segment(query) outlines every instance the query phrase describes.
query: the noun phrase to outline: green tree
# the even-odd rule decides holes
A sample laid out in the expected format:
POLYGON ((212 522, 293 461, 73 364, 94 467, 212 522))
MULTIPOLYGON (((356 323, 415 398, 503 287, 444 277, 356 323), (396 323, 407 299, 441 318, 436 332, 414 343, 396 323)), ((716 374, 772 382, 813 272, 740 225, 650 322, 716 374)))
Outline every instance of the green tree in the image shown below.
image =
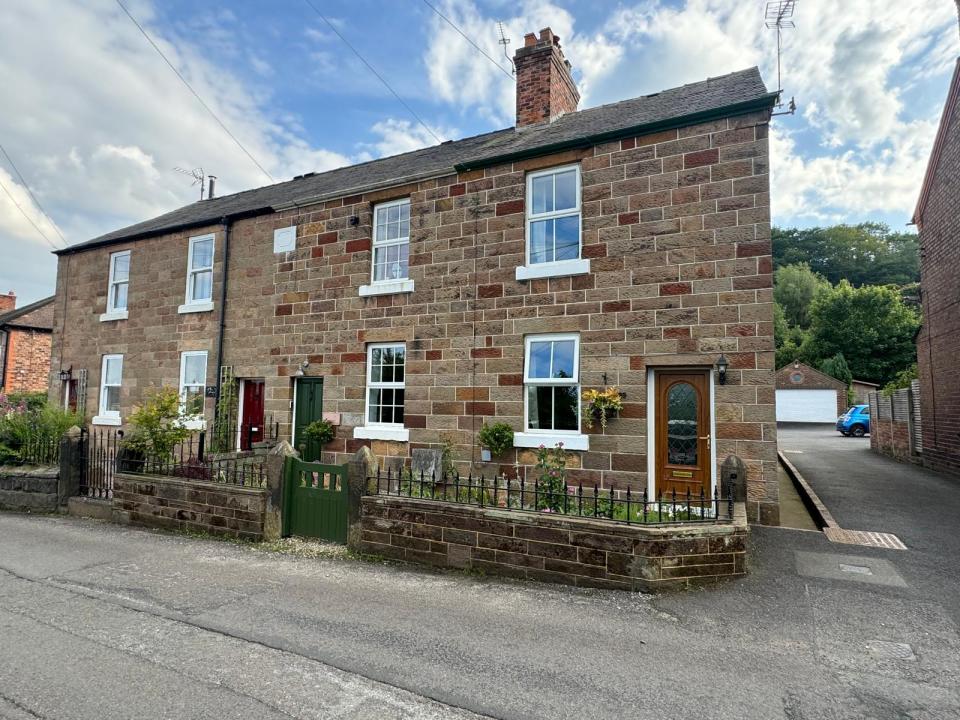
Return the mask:
POLYGON ((810 309, 810 337, 803 343, 802 354, 808 358, 831 358, 842 352, 853 377, 883 384, 916 360, 914 337, 919 325, 919 314, 905 304, 896 288, 889 286, 867 286, 856 288, 843 279, 837 286, 815 298, 810 309))
POLYGON ((809 306, 818 294, 830 288, 830 284, 821 276, 813 272, 806 263, 798 263, 781 267, 775 271, 774 280, 774 299, 782 308, 789 325, 805 329, 809 326, 809 306))
POLYGON ((191 432, 185 426, 185 421, 189 416, 182 411, 178 389, 171 387, 161 387, 148 390, 146 401, 131 414, 130 423, 133 429, 131 434, 122 442, 124 446, 146 458, 155 461, 165 461, 171 458, 176 447, 190 436, 191 432))
POLYGON ((801 358, 801 350, 810 332, 798 327, 789 325, 781 304, 774 302, 774 332, 776 353, 775 364, 779 368, 801 358))
POLYGON ((820 228, 774 228, 772 234, 774 269, 797 263, 806 263, 816 273, 820 274, 833 284, 845 279, 855 286, 870 284, 884 284, 905 285, 919 281, 919 245, 915 233, 893 232, 885 224, 868 222, 855 225, 842 225, 820 228))
POLYGON ((834 378, 843 382, 849 387, 853 380, 853 376, 844 356, 842 353, 836 353, 833 357, 821 362, 819 368, 824 373, 834 378))
POLYGON ((891 395, 895 390, 910 387, 912 381, 918 379, 918 370, 917 363, 913 363, 912 365, 896 374, 893 379, 882 388, 882 393, 887 396, 891 395))

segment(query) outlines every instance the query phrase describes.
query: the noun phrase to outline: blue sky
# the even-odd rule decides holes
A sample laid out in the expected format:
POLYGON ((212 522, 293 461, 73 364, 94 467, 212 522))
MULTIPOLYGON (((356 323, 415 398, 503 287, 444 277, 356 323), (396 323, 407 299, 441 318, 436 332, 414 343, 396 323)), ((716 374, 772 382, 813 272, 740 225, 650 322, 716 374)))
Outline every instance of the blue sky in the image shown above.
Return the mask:
MULTIPOLYGON (((0 139, 49 216, 42 213, 4 158, 0 157, 0 181, 53 244, 78 242, 193 201, 198 190, 172 167, 199 167, 218 176, 220 194, 269 183, 269 179, 237 148, 181 84, 113 0, 66 4, 53 0, 34 0, 5 9, 0 19, 0 86, 7 89, 0 121, 0 139)), ((771 137, 774 223, 785 226, 880 220, 901 229, 910 218, 960 43, 953 0, 803 0, 797 5, 796 28, 784 35, 784 92, 797 98, 799 113, 775 119, 771 137)), ((436 142, 304 2, 125 0, 125 4, 202 96, 276 180, 405 151, 436 142)), ((597 106, 758 64, 770 88, 776 87, 774 35, 763 27, 764 2, 749 0, 642 1, 614 3, 554 0, 430 0, 506 68, 495 25, 501 20, 514 50, 525 33, 550 25, 560 37, 583 94, 582 107, 597 106)), ((313 0, 439 137, 453 139, 513 125, 513 82, 439 18, 423 1, 313 0)), ((56 271, 49 244, 0 191, 0 291, 15 290, 24 303, 52 292, 56 271)))

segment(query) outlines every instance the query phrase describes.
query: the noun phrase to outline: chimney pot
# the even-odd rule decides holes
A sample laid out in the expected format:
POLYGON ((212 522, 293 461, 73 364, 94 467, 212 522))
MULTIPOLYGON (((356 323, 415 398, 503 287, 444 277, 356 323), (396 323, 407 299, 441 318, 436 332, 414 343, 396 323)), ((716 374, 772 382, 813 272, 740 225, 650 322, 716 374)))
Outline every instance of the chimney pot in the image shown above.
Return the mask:
POLYGON ((571 74, 571 65, 565 58, 560 47, 560 38, 548 27, 540 30, 539 41, 534 33, 524 35, 524 46, 517 49, 514 58, 516 78, 516 128, 552 121, 565 113, 576 112, 580 96, 571 74))
POLYGON ((215 188, 216 176, 209 175, 208 178, 209 182, 208 191, 208 200, 212 200, 215 195, 215 188))

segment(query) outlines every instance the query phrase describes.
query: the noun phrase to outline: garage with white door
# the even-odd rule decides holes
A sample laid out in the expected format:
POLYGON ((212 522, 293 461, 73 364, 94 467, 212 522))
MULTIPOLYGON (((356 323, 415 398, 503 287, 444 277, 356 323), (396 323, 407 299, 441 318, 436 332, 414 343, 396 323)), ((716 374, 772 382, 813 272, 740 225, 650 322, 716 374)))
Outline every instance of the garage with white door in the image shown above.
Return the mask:
POLYGON ((819 423, 835 423, 838 417, 846 408, 846 386, 840 381, 801 363, 794 363, 778 370, 776 388, 776 422, 819 423))

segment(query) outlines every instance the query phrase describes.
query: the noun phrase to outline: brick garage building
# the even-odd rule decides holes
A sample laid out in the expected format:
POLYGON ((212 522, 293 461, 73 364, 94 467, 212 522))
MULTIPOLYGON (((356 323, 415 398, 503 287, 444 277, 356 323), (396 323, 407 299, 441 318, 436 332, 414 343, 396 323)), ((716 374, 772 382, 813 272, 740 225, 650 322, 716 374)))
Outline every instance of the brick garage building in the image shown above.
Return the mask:
POLYGON ((926 466, 960 476, 960 373, 956 361, 960 354, 960 274, 956 269, 956 260, 960 252, 960 93, 960 60, 958 60, 918 203, 913 218, 918 227, 921 253, 921 278, 923 321, 917 340, 922 426, 922 458, 926 466))
POLYGON ((539 446, 563 442, 572 452, 569 478, 587 484, 660 490, 714 488, 719 464, 734 453, 747 463, 750 518, 771 524, 778 521, 767 130, 775 95, 768 92, 755 68, 607 106, 577 111, 578 96, 557 37, 546 29, 518 49, 517 126, 356 166, 305 176, 255 191, 201 202, 60 252, 57 305, 53 378, 62 365, 90 371, 86 397, 94 422, 121 425, 149 385, 173 384, 212 421, 218 380, 240 377, 238 423, 258 423, 266 412, 298 446, 304 424, 322 415, 340 424, 322 459, 340 463, 364 444, 388 462, 405 462, 414 448, 451 443, 461 470, 479 464, 478 430, 483 422, 503 421, 515 428, 515 449, 486 470, 526 473, 539 446), (625 392, 624 410, 604 430, 581 423, 579 394, 609 384, 625 392), (713 368, 721 353, 730 361, 723 383, 713 368))
POLYGON ((847 408, 847 388, 843 382, 805 364, 795 362, 778 369, 776 376, 776 417, 778 422, 834 422, 847 408))
POLYGON ((13 292, 0 296, 0 393, 42 392, 47 390, 50 370, 51 342, 53 322, 53 296, 16 309, 16 297, 13 292))

